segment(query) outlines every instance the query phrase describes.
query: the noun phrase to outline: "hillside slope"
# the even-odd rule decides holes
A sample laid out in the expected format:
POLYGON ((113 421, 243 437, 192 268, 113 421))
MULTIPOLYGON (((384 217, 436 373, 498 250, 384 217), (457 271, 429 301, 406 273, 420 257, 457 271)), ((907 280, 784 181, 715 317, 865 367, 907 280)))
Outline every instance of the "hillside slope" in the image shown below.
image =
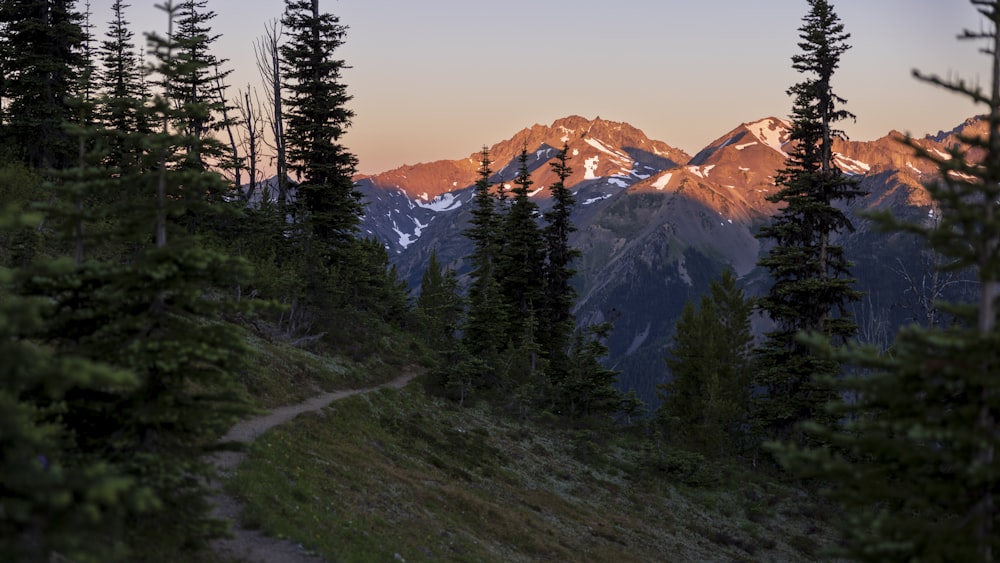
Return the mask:
POLYGON ((244 524, 299 543, 330 561, 526 561, 549 560, 582 561, 809 561, 832 540, 826 525, 818 518, 826 509, 804 493, 753 474, 705 462, 697 456, 642 447, 642 437, 583 428, 559 428, 540 421, 518 421, 483 406, 457 410, 452 404, 426 397, 417 385, 400 391, 384 391, 339 401, 318 414, 303 416, 258 438, 228 488, 247 503, 244 524))

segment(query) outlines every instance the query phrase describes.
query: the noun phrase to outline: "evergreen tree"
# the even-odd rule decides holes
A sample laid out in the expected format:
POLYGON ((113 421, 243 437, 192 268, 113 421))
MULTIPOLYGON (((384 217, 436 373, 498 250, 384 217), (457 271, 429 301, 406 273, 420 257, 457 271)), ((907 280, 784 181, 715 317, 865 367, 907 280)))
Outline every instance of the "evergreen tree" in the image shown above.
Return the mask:
POLYGON ((126 168, 135 167, 139 156, 133 152, 139 147, 126 148, 125 139, 129 133, 149 134, 152 130, 142 110, 146 96, 142 82, 142 70, 141 63, 134 49, 134 36, 125 17, 125 9, 130 6, 122 0, 115 0, 112 6, 112 18, 109 22, 105 40, 100 43, 99 54, 103 69, 99 76, 98 83, 102 96, 97 111, 105 127, 110 130, 108 137, 110 145, 108 159, 110 165, 126 168))
POLYGON ((575 320, 571 310, 577 293, 570 283, 575 271, 571 264, 580 255, 580 251, 570 246, 569 235, 576 230, 570 219, 575 202, 571 190, 564 184, 573 170, 567 165, 569 146, 565 144, 550 164, 558 179, 550 188, 554 206, 544 214, 545 225, 543 231, 546 248, 546 259, 544 267, 544 321, 542 327, 543 351, 550 360, 550 373, 553 378, 560 377, 557 373, 565 363, 567 349, 575 329, 575 320))
POLYGON ((417 310, 419 315, 421 332, 433 349, 439 352, 447 352, 456 345, 457 333, 464 310, 462 302, 458 295, 458 282, 456 273, 452 269, 446 268, 438 261, 436 250, 432 250, 427 267, 422 277, 421 292, 417 300, 417 310))
MULTIPOLYGON (((373 238, 351 240, 340 248, 338 263, 330 268, 330 279, 327 285, 332 289, 333 295, 329 304, 338 309, 352 309, 373 314, 383 322, 397 325, 401 324, 409 311, 409 296, 405 281, 400 279, 395 265, 390 263, 389 255, 384 243, 373 238)), ((338 322, 337 318, 330 318, 328 322, 338 322)))
POLYGON ((86 63, 83 51, 85 35, 81 26, 83 18, 74 8, 75 0, 6 0, 0 3, 0 21, 5 37, 1 44, 4 75, 4 96, 8 100, 2 116, 2 136, 30 166, 46 171, 62 169, 74 162, 75 148, 64 132, 63 125, 74 120, 74 113, 67 103, 78 77, 86 63))
POLYGON ((187 139, 185 165, 204 170, 208 168, 208 162, 227 167, 235 166, 221 143, 216 140, 215 134, 227 126, 227 122, 218 118, 226 112, 224 80, 231 72, 219 70, 226 60, 219 60, 211 51, 212 44, 220 37, 211 33, 210 22, 216 16, 215 12, 207 9, 208 0, 185 0, 178 5, 177 31, 171 39, 176 45, 176 75, 172 78, 173 82, 165 85, 173 99, 183 100, 186 110, 179 118, 183 120, 177 124, 178 129, 183 130, 187 139))
MULTIPOLYGON (((46 297, 27 297, 11 292, 11 281, 21 272, 0 269, 0 385, 0 496, 0 559, 7 561, 51 561, 58 557, 78 561, 101 561, 118 556, 122 541, 125 509, 129 497, 141 496, 135 480, 100 456, 82 455, 77 446, 76 429, 66 422, 66 400, 69 394, 82 391, 128 390, 135 385, 135 377, 128 372, 76 356, 62 354, 38 341, 51 301, 46 297)), ((0 217, 3 229, 24 228, 27 216, 22 214, 16 226, 10 216, 0 217)), ((72 270, 72 264, 61 259, 60 268, 72 270)))
POLYGON ((1000 286, 1000 218, 996 203, 1000 197, 1000 5, 997 1, 971 0, 989 23, 986 32, 965 32, 964 39, 986 39, 992 70, 991 85, 987 92, 961 81, 951 81, 916 73, 918 77, 988 106, 988 136, 961 135, 960 140, 968 148, 952 147, 947 155, 930 153, 911 140, 907 141, 919 157, 937 164, 941 178, 926 186, 934 201, 940 223, 907 224, 885 213, 874 216, 886 229, 914 232, 941 256, 948 270, 974 269, 979 281, 978 301, 941 303, 939 308, 958 319, 951 327, 910 325, 900 330, 890 353, 881 353, 873 347, 834 351, 818 337, 813 343, 867 371, 839 383, 843 396, 854 399, 837 404, 834 413, 843 424, 813 424, 808 427, 825 447, 809 449, 783 448, 777 451, 782 462, 802 475, 819 479, 844 511, 842 547, 848 556, 865 561, 994 561, 1000 545, 998 500, 1000 468, 996 455, 1000 442, 996 419, 1000 409, 1000 331, 997 326, 997 290, 1000 286))
MULTIPOLYGON (((130 504, 129 547, 156 561, 160 548, 201 548, 224 531, 222 524, 209 518, 207 482, 213 472, 202 458, 245 405, 235 392, 235 376, 244 366, 245 344, 240 334, 223 320, 223 315, 239 312, 240 307, 223 296, 248 276, 245 263, 210 249, 186 222, 192 209, 205 218, 229 209, 226 204, 208 201, 202 194, 219 193, 226 185, 218 174, 183 166, 193 140, 171 124, 184 123, 187 111, 200 111, 168 97, 166 90, 148 105, 161 127, 156 135, 126 141, 145 143, 144 161, 127 175, 112 176, 113 189, 128 196, 128 209, 96 201, 116 225, 116 236, 129 243, 131 250, 125 260, 75 262, 73 268, 37 264, 19 276, 17 290, 26 295, 45 296, 52 306, 36 338, 64 354, 105 362, 135 374, 138 381, 135 389, 71 389, 65 393, 62 420, 77 432, 74 446, 82 457, 96 456, 152 492, 158 503, 130 504)), ((177 71, 174 41, 153 36, 162 82, 169 82, 177 71)), ((83 194, 101 188, 83 167, 95 159, 84 159, 74 189, 83 194)), ((177 9, 169 2, 164 7, 173 18, 177 9)))
POLYGON ((610 321, 581 329, 576 332, 569 351, 569 359, 565 377, 555 385, 553 399, 556 411, 571 418, 582 418, 586 417, 605 418, 614 414, 625 405, 634 403, 631 399, 627 399, 615 386, 619 372, 603 366, 601 362, 609 353, 605 340, 613 327, 610 321))
POLYGON ((538 341, 536 322, 543 306, 543 297, 545 242, 537 222, 538 207, 530 197, 530 188, 533 183, 528 166, 528 153, 525 147, 518 157, 519 167, 512 191, 514 196, 503 224, 503 231, 506 237, 498 263, 496 276, 502 293, 510 311, 507 321, 506 335, 515 346, 536 345, 538 341))
POLYGON ((336 51, 343 43, 347 28, 340 24, 338 17, 319 11, 319 0, 285 0, 286 7, 282 22, 289 39, 281 48, 284 84, 290 94, 284 105, 287 124, 285 135, 290 170, 298 175, 300 183, 297 189, 298 202, 319 248, 312 249, 320 255, 329 257, 330 252, 353 237, 363 212, 360 193, 356 190, 352 179, 356 171, 357 159, 339 142, 350 125, 353 112, 345 106, 350 99, 340 73, 346 66, 345 61, 334 58, 336 51))
POLYGON ((489 150, 483 146, 477 180, 474 190, 472 216, 465 236, 472 241, 474 248, 470 258, 471 268, 468 295, 469 307, 463 339, 464 346, 472 355, 484 358, 489 364, 505 343, 504 328, 506 324, 506 317, 500 288, 496 274, 501 251, 500 226, 502 218, 498 210, 498 203, 490 189, 490 179, 491 175, 489 150))
POLYGON ((759 352, 760 368, 758 384, 764 389, 755 417, 768 435, 782 439, 802 439, 794 430, 796 423, 823 415, 823 405, 834 398, 830 386, 820 383, 822 376, 836 373, 840 367, 795 339, 800 332, 819 332, 843 344, 857 332, 846 306, 858 299, 843 249, 832 240, 839 233, 854 229, 848 217, 834 204, 848 201, 862 194, 856 182, 845 176, 834 164, 832 142, 843 134, 832 125, 853 115, 839 107, 846 102, 834 93, 830 82, 850 39, 838 17, 827 0, 809 0, 809 11, 800 30, 802 53, 793 56, 793 68, 805 78, 787 91, 794 100, 788 159, 776 179, 781 188, 768 201, 784 204, 772 223, 762 229, 758 236, 775 244, 759 263, 771 274, 774 284, 758 304, 776 324, 759 352))
POLYGON ((687 302, 676 325, 673 343, 666 361, 672 376, 670 383, 658 386, 662 402, 658 415, 666 424, 668 438, 677 444, 694 448, 703 453, 719 456, 737 453, 746 445, 748 425, 750 390, 750 353, 753 339, 750 328, 750 318, 753 306, 738 286, 733 270, 726 270, 720 279, 713 281, 707 294, 702 296, 698 307, 691 301, 687 302))

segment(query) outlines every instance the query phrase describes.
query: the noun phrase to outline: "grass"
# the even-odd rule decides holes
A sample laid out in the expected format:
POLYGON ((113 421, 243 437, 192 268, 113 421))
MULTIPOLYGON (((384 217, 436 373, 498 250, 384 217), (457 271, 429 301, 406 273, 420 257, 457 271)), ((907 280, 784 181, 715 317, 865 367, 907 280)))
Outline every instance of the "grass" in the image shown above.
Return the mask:
MULTIPOLYGON (((400 354, 376 353, 365 359, 353 360, 340 356, 332 356, 305 350, 279 340, 270 340, 247 331, 245 337, 249 353, 249 367, 241 377, 240 382, 256 407, 271 408, 298 403, 321 392, 337 390, 372 387, 393 379, 403 368, 407 361, 406 357, 400 354)), ((388 349, 395 347, 409 348, 415 346, 411 337, 396 335, 385 339, 383 346, 388 349)))
POLYGON ((832 536, 822 522, 803 516, 802 504, 810 501, 800 491, 733 468, 715 467, 705 470, 717 477, 710 486, 700 478, 688 484, 652 464, 638 437, 586 428, 563 428, 514 420, 483 406, 465 409, 425 396, 416 383, 401 391, 389 390, 350 398, 266 433, 251 446, 248 458, 226 488, 245 503, 244 524, 304 545, 331 561, 441 561, 528 561, 537 560, 592 561, 811 561, 832 536))

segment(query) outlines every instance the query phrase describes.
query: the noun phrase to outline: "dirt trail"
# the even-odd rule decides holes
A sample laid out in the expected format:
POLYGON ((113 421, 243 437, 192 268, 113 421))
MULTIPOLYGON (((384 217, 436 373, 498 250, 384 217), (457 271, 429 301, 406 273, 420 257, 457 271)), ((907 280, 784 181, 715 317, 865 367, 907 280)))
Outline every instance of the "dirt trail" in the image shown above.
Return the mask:
MULTIPOLYGON (((231 521, 232 538, 214 541, 212 547, 223 561, 236 560, 249 563, 316 563, 324 560, 306 552, 302 546, 294 543, 265 536, 260 531, 244 529, 238 521, 242 506, 236 499, 222 493, 220 483, 213 481, 212 486, 215 491, 211 501, 214 506, 211 516, 231 521)), ((299 404, 277 408, 265 415, 239 422, 222 438, 221 442, 235 442, 247 444, 271 428, 289 421, 301 413, 318 411, 335 401, 389 387, 400 389, 417 376, 413 371, 407 372, 388 383, 371 388, 330 392, 315 396, 299 404)), ((247 455, 242 452, 219 452, 208 457, 221 476, 226 479, 247 455)))

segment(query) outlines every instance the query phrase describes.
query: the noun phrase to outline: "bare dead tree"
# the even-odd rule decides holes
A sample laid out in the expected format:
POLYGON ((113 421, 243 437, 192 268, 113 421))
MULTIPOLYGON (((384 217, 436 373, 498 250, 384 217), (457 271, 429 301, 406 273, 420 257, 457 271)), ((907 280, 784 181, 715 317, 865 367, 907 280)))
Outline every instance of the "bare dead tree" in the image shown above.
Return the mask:
POLYGON ((867 294, 855 307, 854 318, 859 319, 857 339, 862 344, 874 346, 881 352, 888 351, 892 342, 893 336, 889 310, 870 294, 867 294))
MULTIPOLYGON (((238 107, 241 126, 238 131, 239 144, 244 150, 249 178, 249 184, 244 196, 244 201, 248 203, 253 202, 257 187, 261 181, 262 172, 259 163, 265 127, 265 119, 262 105, 256 90, 248 84, 246 90, 239 91, 240 103, 238 107)), ((263 193, 261 197, 261 201, 269 200, 269 194, 263 193)))
POLYGON ((237 191, 241 191, 242 181, 241 173, 242 167, 242 162, 233 130, 234 126, 234 119, 231 119, 229 111, 232 107, 226 98, 225 94, 227 87, 224 81, 224 77, 229 73, 223 74, 216 65, 214 78, 215 82, 215 86, 214 90, 220 103, 219 105, 222 115, 222 123, 226 131, 228 137, 230 149, 232 153, 231 161, 234 177, 234 184, 237 191))
POLYGON ((263 141, 274 153, 278 192, 277 197, 279 209, 284 210, 287 204, 288 191, 286 147, 283 123, 282 84, 280 69, 280 51, 279 47, 283 33, 280 20, 274 19, 265 27, 265 34, 253 44, 258 68, 265 91, 270 94, 266 99, 266 107, 268 111, 267 123, 270 127, 271 139, 263 141))
MULTIPOLYGON (((923 249, 920 253, 920 263, 914 272, 899 258, 895 259, 897 266, 891 269, 901 277, 907 286, 904 293, 913 296, 903 306, 914 310, 914 319, 928 328, 939 326, 942 321, 937 303, 945 298, 946 292, 959 285, 967 284, 976 285, 975 279, 966 272, 951 270, 946 267, 945 258, 940 254, 930 249, 923 249)), ((935 229, 941 220, 935 209, 934 217, 931 221, 935 229)))

